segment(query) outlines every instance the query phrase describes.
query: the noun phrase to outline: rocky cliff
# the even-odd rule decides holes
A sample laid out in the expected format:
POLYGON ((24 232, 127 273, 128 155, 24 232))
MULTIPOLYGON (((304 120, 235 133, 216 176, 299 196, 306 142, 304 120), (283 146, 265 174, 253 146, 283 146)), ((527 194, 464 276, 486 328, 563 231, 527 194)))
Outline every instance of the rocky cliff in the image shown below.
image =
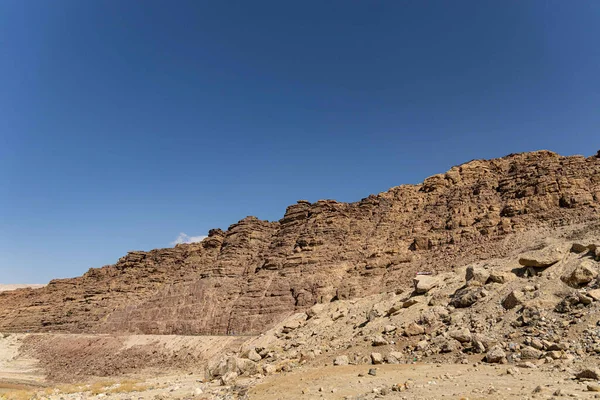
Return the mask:
POLYGON ((411 284, 413 275, 420 270, 436 272, 481 259, 502 256, 515 247, 528 247, 522 232, 597 220, 600 207, 600 154, 593 157, 572 156, 564 157, 547 151, 511 155, 495 160, 476 160, 453 168, 444 174, 432 176, 419 185, 402 185, 352 204, 323 199, 313 204, 303 200, 289 207, 281 220, 272 223, 249 216, 226 230, 214 229, 203 242, 144 252, 131 252, 113 265, 90 270, 80 278, 57 280, 40 289, 27 289, 0 293, 0 331, 116 332, 198 334, 240 334, 261 332, 296 310, 338 299, 354 298, 389 290, 401 290, 411 284))

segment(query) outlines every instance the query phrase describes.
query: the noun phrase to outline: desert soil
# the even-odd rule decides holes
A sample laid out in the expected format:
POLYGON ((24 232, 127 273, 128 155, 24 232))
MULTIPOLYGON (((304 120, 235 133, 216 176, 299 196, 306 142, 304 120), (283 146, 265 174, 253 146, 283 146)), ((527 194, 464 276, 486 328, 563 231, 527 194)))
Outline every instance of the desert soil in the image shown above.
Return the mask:
POLYGON ((515 375, 507 373, 509 366, 492 366, 481 364, 455 365, 442 364, 412 364, 408 365, 381 365, 377 366, 355 365, 337 367, 331 366, 310 369, 268 377, 249 392, 250 399, 278 400, 289 399, 319 399, 376 398, 382 397, 393 399, 507 399, 552 398, 556 395, 583 398, 595 398, 600 397, 595 393, 588 391, 586 384, 571 380, 569 373, 536 369, 515 369, 515 375), (368 374, 369 368, 376 368, 376 377, 368 374), (399 385, 404 391, 396 391, 391 389, 399 385))

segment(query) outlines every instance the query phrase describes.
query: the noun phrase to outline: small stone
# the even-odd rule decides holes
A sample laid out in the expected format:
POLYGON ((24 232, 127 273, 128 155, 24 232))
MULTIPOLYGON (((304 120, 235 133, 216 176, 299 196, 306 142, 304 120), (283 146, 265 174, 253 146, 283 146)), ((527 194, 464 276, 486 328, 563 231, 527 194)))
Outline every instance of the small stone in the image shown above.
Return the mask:
POLYGON ((531 362, 523 362, 525 363, 520 363, 516 365, 521 368, 526 368, 533 369, 537 368, 537 366, 531 362))
POLYGON ((372 376, 376 376, 377 374, 377 369, 375 368, 370 368, 368 372, 368 374, 372 376))

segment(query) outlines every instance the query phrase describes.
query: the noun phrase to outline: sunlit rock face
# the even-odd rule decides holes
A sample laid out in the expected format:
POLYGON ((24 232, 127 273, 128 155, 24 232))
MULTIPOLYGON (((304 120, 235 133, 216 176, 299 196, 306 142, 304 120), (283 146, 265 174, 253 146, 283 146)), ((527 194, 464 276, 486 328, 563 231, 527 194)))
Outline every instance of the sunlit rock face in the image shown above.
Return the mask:
POLYGON ((564 225, 597 220, 600 203, 600 157, 564 156, 547 151, 511 155, 495 160, 475 160, 428 178, 422 184, 399 186, 353 203, 341 203, 333 200, 301 201, 288 207, 284 216, 275 223, 248 217, 224 230, 214 229, 201 243, 181 244, 173 248, 130 252, 113 265, 90 270, 81 277, 51 281, 47 287, 0 293, 0 331, 126 332, 168 334, 244 334, 261 332, 286 316, 315 304, 358 297, 389 290, 412 290, 414 273, 443 271, 472 261, 503 256, 518 244, 520 233, 535 229, 554 228, 564 225))

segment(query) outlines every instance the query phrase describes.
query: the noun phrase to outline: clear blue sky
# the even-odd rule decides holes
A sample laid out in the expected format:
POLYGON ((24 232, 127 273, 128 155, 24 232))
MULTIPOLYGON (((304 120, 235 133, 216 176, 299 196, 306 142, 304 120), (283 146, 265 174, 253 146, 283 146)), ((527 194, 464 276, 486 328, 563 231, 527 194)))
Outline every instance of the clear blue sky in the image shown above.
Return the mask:
POLYGON ((600 147, 600 1, 445 1, 158 1, 2 0, 0 8, 0 283, 43 283, 54 277, 76 276, 91 268, 113 263, 129 250, 168 247, 181 232, 198 237, 214 227, 224 228, 249 214, 275 221, 298 199, 354 201, 403 183, 413 183, 474 158, 490 158, 523 151, 549 149, 564 154, 593 155, 600 147))

